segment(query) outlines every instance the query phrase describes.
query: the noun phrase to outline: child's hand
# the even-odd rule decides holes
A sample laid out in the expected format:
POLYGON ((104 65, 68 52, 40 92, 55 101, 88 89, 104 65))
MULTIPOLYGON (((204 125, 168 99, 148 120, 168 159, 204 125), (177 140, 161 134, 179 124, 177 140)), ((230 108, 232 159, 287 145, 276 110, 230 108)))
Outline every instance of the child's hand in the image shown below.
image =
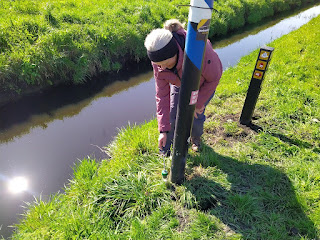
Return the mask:
POLYGON ((160 133, 158 139, 158 145, 159 149, 163 149, 161 148, 165 147, 167 139, 167 133, 160 133))
POLYGON ((194 113, 194 117, 197 118, 198 118, 198 114, 202 114, 204 112, 205 106, 200 107, 202 108, 196 108, 194 113))

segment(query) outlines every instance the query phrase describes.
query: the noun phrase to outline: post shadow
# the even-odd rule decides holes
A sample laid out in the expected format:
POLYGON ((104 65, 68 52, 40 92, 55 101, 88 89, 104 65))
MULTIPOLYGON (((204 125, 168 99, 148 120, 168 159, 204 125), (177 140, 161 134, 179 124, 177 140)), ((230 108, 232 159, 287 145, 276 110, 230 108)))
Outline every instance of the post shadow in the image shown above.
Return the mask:
POLYGON ((227 175, 227 180, 231 186, 228 190, 215 181, 212 177, 195 176, 182 184, 195 196, 199 209, 205 211, 218 218, 234 232, 242 234, 243 239, 300 239, 300 237, 304 237, 308 239, 319 239, 314 224, 306 215, 297 199, 292 184, 286 174, 277 169, 261 164, 251 164, 246 162, 242 162, 236 159, 216 153, 211 147, 204 145, 202 150, 198 156, 190 156, 188 160, 190 167, 196 167, 201 165, 204 168, 213 167, 227 175))
POLYGON ((309 143, 296 138, 290 138, 281 133, 269 131, 269 132, 272 136, 276 137, 282 141, 294 146, 301 147, 307 149, 312 149, 312 151, 316 153, 320 153, 320 148, 317 147, 309 143))

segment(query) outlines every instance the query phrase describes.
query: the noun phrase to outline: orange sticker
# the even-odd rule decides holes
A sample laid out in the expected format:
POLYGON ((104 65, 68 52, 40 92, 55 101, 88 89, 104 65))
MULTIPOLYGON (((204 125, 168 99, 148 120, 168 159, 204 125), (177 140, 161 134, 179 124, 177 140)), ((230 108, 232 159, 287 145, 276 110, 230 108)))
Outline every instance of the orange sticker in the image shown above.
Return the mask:
POLYGON ((253 75, 253 79, 254 78, 261 80, 263 76, 263 72, 256 70, 255 70, 253 75))
POLYGON ((266 70, 266 68, 267 62, 266 62, 259 60, 257 62, 256 68, 260 70, 266 70))

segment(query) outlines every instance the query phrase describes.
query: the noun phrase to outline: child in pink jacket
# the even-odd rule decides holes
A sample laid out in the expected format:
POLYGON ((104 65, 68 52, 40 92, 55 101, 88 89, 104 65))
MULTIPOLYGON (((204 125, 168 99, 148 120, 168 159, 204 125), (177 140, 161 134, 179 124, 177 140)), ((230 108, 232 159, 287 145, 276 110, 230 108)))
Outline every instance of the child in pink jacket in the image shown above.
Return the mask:
MULTIPOLYGON (((159 148, 168 155, 170 153, 170 149, 173 139, 177 109, 179 97, 179 91, 181 84, 182 69, 184 52, 184 45, 186 36, 186 32, 181 23, 176 19, 166 21, 164 29, 155 29, 145 38, 145 45, 148 56, 152 63, 154 74, 156 89, 156 95, 157 115, 159 135, 158 142, 159 148)), ((192 150, 199 151, 201 140, 201 136, 203 133, 203 126, 205 119, 205 108, 213 96, 220 79, 223 71, 221 62, 217 54, 213 49, 209 39, 207 42, 201 75, 198 99, 196 105, 195 113, 191 136, 192 150)))

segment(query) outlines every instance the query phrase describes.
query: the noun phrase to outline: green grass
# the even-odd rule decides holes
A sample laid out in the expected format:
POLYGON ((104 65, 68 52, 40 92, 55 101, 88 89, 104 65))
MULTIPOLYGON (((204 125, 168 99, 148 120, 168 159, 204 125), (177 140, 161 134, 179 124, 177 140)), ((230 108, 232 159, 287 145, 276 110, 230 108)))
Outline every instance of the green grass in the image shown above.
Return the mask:
MULTIPOLYGON (((91 1, 57 0, 53 1, 45 0, 32 1, 28 0, 2 0, 0 6, 0 92, 12 97, 55 85, 62 83, 79 84, 102 72, 115 72, 146 59, 146 52, 143 45, 146 35, 154 28, 161 27, 164 21, 171 18, 179 18, 182 22, 187 20, 189 11, 188 7, 176 7, 180 4, 189 4, 188 0, 178 1, 168 1, 164 0, 150 1, 141 0, 131 1, 95 0, 91 1)), ((245 0, 218 0, 214 5, 218 12, 213 11, 209 37, 222 36, 247 24, 252 24, 258 22, 264 18, 281 12, 299 8, 305 4, 315 2, 315 0, 265 0, 261 1, 245 0)))
MULTIPOLYGON (((238 65, 225 71, 217 90, 217 94, 207 109, 208 118, 205 126, 204 145, 200 153, 190 153, 187 160, 186 173, 186 180, 180 187, 164 182, 161 178, 162 163, 163 159, 158 155, 157 142, 158 133, 156 119, 139 126, 130 126, 121 130, 112 144, 105 149, 112 156, 98 164, 94 159, 85 159, 75 167, 74 177, 67 186, 64 194, 53 195, 50 201, 38 201, 29 205, 24 217, 18 225, 12 239, 268 239, 320 239, 320 98, 319 69, 320 35, 320 17, 317 17, 301 28, 271 43, 275 50, 254 114, 254 123, 262 127, 264 131, 256 132, 238 124, 240 114, 257 56, 258 50, 241 59, 238 65)), ((170 158, 165 158, 166 163, 170 166, 170 158)))

